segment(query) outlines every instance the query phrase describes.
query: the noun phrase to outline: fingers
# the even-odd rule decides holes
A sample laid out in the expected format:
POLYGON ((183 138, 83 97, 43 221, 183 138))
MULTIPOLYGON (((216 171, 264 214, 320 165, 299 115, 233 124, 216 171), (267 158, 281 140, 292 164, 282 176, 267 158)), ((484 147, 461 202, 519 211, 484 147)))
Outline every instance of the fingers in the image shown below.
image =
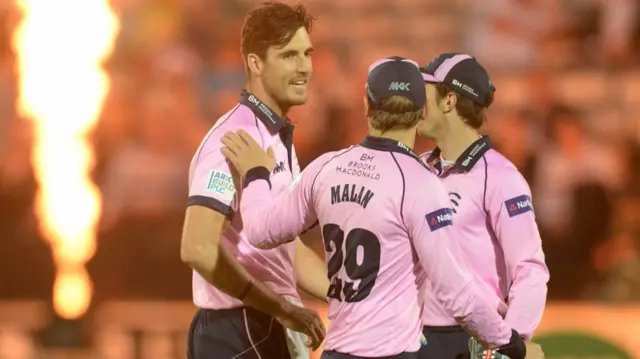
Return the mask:
POLYGON ((315 351, 318 349, 324 340, 326 335, 326 330, 324 324, 318 315, 314 312, 308 312, 306 320, 306 327, 307 340, 306 345, 315 351))
POLYGON ((249 146, 253 148, 258 148, 262 149, 262 147, 255 141, 251 135, 250 135, 245 131, 241 129, 236 132, 241 139, 249 146))
POLYGON ((267 150, 267 152, 268 156, 274 160, 275 162, 275 154, 272 146, 270 146, 267 150))
POLYGON ((224 157, 235 167, 239 166, 237 161, 238 159, 236 154, 227 147, 222 147, 221 151, 224 157))
POLYGON ((237 155, 247 146, 241 138, 236 134, 232 132, 228 132, 221 138, 221 142, 231 151, 236 155, 237 155))
POLYGON ((316 315, 315 317, 314 315, 314 321, 312 327, 312 329, 315 334, 316 338, 318 338, 318 340, 312 348, 313 350, 317 350, 318 348, 322 343, 323 342, 326 335, 326 329, 321 319, 316 315))
POLYGON ((306 344, 307 346, 315 351, 321 344, 322 340, 317 334, 313 328, 308 328, 306 335, 307 335, 307 340, 306 344))

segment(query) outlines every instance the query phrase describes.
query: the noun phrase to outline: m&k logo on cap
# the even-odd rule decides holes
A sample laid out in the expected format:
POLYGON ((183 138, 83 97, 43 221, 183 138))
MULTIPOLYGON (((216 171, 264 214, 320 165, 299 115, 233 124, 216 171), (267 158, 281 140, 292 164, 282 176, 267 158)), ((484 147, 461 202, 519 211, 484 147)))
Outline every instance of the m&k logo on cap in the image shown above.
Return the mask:
POLYGON ((426 220, 428 224, 431 231, 434 231, 453 224, 453 210, 450 208, 444 208, 437 210, 426 215, 426 220))
POLYGON ((533 211, 533 207, 531 198, 527 195, 522 195, 505 201, 505 205, 508 213, 510 217, 512 217, 531 211, 533 211))
POLYGON ((395 91, 410 91, 410 87, 411 83, 407 82, 397 82, 393 81, 395 82, 391 82, 388 90, 395 91))

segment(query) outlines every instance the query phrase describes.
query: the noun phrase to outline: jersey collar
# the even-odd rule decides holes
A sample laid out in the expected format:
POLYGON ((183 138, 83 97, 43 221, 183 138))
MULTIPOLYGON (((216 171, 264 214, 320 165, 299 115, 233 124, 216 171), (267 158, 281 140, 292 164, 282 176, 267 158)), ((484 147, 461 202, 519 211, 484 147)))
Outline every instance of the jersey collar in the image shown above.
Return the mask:
POLYGON ((400 153, 412 157, 422 164, 422 162, 417 154, 410 148, 404 144, 398 141, 387 138, 378 137, 372 136, 368 136, 359 144, 363 147, 376 150, 383 151, 400 153))
POLYGON ((250 108, 257 118, 261 120, 268 129, 274 133, 279 132, 287 123, 265 104, 254 95, 246 90, 242 90, 239 99, 239 103, 250 108))
MULTIPOLYGON (((460 156, 449 170, 459 170, 465 172, 469 172, 488 150, 492 148, 491 142, 488 136, 483 136, 471 144, 460 156)), ((442 169, 440 159, 441 151, 437 146, 427 158, 426 162, 429 167, 436 169, 438 173, 442 173, 442 169)))

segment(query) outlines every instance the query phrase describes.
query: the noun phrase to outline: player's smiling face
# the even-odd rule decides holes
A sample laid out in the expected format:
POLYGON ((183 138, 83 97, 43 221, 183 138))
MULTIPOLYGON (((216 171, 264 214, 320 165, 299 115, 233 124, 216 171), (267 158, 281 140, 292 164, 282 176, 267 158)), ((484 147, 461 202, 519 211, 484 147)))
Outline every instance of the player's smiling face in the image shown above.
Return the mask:
POLYGON ((437 101, 437 90, 435 84, 425 83, 426 91, 426 116, 425 120, 419 122, 418 129, 418 133, 420 136, 432 139, 436 139, 437 134, 442 125, 445 120, 445 116, 437 101))
POLYGON ((263 74, 263 83, 266 90, 282 105, 288 106, 303 105, 307 100, 307 90, 308 82, 312 74, 312 65, 311 54, 313 50, 308 32, 303 28, 299 28, 290 41, 284 47, 280 48, 272 47, 267 50, 265 61, 265 68, 263 74))

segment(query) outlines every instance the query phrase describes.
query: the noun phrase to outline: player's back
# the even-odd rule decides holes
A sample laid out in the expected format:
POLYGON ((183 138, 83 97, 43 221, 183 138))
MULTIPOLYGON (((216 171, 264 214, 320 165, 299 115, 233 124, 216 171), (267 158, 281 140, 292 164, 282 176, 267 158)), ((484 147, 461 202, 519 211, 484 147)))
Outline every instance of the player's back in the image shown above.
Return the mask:
POLYGON ((329 277, 331 284, 329 291, 329 318, 331 322, 324 349, 362 356, 375 357, 397 354, 404 351, 418 351, 420 343, 420 310, 414 267, 417 262, 402 215, 402 207, 405 197, 412 194, 405 192, 406 177, 417 170, 427 172, 412 152, 399 142, 382 138, 368 137, 362 144, 328 155, 327 160, 315 179, 313 187, 313 201, 324 242, 329 277))

